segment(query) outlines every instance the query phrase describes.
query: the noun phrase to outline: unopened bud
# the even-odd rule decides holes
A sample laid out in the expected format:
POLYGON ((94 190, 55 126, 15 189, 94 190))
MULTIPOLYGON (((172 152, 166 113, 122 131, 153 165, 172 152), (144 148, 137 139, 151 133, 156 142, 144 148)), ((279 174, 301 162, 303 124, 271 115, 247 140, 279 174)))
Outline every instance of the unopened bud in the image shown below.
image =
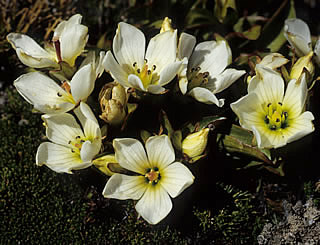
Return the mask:
MULTIPOLYGON (((294 79, 298 80, 305 68, 308 71, 311 76, 310 77, 311 81, 312 80, 314 73, 315 68, 313 62, 312 63, 312 58, 314 53, 311 51, 310 53, 306 55, 299 58, 293 66, 290 73, 290 79, 294 79)), ((308 85, 310 81, 307 81, 308 85)))
POLYGON ((204 151, 207 145, 208 138, 209 128, 205 128, 197 132, 191 134, 186 137, 182 142, 182 152, 188 156, 188 157, 193 158, 201 155, 204 151))
POLYGON ((100 171, 109 176, 113 175, 115 173, 121 173, 123 169, 117 162, 114 154, 108 154, 110 155, 105 155, 94 160, 93 161, 93 165, 99 169, 100 171))
POLYGON ((162 23, 161 30, 160 28, 160 33, 167 31, 171 31, 173 32, 174 30, 171 25, 171 19, 170 19, 167 17, 166 16, 162 23))
POLYGON ((118 125, 122 123, 126 116, 127 94, 125 88, 116 82, 112 82, 105 85, 100 92, 99 96, 99 100, 102 113, 100 116, 101 120, 102 119, 106 122, 112 125, 118 125))

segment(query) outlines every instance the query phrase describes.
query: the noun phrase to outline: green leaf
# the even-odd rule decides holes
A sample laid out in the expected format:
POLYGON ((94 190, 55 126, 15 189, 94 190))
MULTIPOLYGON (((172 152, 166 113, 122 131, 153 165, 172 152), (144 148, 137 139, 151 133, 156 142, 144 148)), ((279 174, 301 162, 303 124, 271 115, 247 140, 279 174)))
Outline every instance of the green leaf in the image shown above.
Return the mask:
POLYGON ((261 149, 256 146, 256 141, 254 136, 252 132, 235 125, 233 124, 229 135, 219 135, 218 139, 218 143, 219 147, 229 152, 234 153, 239 153, 247 155, 263 161, 263 162, 273 166, 273 162, 270 160, 271 156, 269 150, 265 149, 261 149))

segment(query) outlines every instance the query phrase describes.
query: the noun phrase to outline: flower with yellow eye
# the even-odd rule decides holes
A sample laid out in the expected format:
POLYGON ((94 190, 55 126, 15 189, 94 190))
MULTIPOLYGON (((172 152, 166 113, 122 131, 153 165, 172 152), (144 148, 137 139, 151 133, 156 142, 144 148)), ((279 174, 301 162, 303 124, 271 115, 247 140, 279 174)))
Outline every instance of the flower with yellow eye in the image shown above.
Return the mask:
POLYGON ((115 139, 113 143, 116 159, 120 166, 137 174, 127 175, 114 173, 108 181, 103 191, 103 195, 108 198, 114 198, 123 200, 128 199, 139 200, 135 207, 138 213, 148 222, 152 224, 156 224, 166 217, 172 208, 172 204, 170 196, 173 198, 177 196, 193 183, 194 177, 188 168, 179 162, 174 162, 175 158, 174 150, 170 141, 166 135, 149 137, 145 144, 146 152, 143 146, 138 140, 129 138, 115 139))
POLYGON ((178 48, 178 59, 183 61, 184 68, 182 68, 179 74, 179 86, 182 94, 187 94, 195 98, 197 101, 208 104, 215 104, 221 108, 224 104, 224 99, 218 99, 215 94, 220 92, 227 88, 243 75, 245 74, 245 70, 238 70, 231 68, 225 68, 231 63, 232 59, 231 49, 225 40, 209 41, 201 42, 195 46, 196 41, 194 36, 184 33, 182 33, 180 37, 178 48))
POLYGON ((289 83, 284 95, 284 82, 280 74, 270 68, 257 64, 256 67, 256 75, 251 80, 248 87, 248 94, 237 101, 231 104, 231 108, 238 116, 241 126, 249 130, 252 130, 256 138, 258 146, 262 148, 277 148, 283 146, 288 143, 296 140, 314 131, 314 127, 312 121, 314 117, 312 113, 304 109, 307 96, 307 86, 305 73, 302 74, 299 80, 292 79, 289 83))
POLYGON ((14 85, 19 93, 31 104, 33 105, 35 109, 43 113, 54 114, 66 112, 72 109, 81 101, 86 100, 93 90, 97 74, 93 64, 89 63, 80 68, 73 76, 70 82, 65 81, 61 87, 51 78, 40 72, 32 72, 22 75, 14 81, 14 85))
POLYGON ((181 65, 181 61, 176 61, 177 43, 177 31, 165 31, 158 34, 150 40, 146 52, 145 49, 145 36, 139 29, 129 24, 121 22, 119 23, 117 31, 113 41, 113 54, 108 50, 104 64, 105 70, 109 72, 114 79, 126 88, 130 87, 138 90, 155 94, 159 94, 165 91, 164 85, 168 84, 176 75, 179 70, 181 65))
POLYGON ((38 68, 45 68, 50 67, 59 68, 59 62, 63 61, 67 63, 73 68, 76 59, 83 51, 88 39, 88 28, 85 26, 80 24, 82 17, 80 14, 76 14, 66 21, 59 23, 54 32, 53 39, 54 48, 50 48, 44 49, 31 38, 25 34, 13 33, 8 34, 7 39, 15 50, 21 62, 29 67, 38 68))
POLYGON ((40 166, 45 165, 56 172, 72 173, 71 170, 83 169, 92 165, 92 159, 99 153, 101 146, 101 133, 99 125, 93 113, 88 105, 82 102, 74 111, 80 122, 82 127, 82 129, 73 116, 68 113, 63 113, 55 115, 43 115, 42 118, 44 120, 46 127, 46 135, 52 142, 45 142, 40 144, 36 156, 36 164, 40 166))

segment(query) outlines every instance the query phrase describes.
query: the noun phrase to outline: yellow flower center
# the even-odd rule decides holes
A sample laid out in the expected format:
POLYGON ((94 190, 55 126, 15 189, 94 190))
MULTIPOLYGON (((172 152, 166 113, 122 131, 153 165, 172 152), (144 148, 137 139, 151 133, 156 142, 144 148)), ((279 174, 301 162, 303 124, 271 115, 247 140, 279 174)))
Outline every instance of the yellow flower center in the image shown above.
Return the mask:
POLYGON ((80 136, 76 136, 74 140, 71 140, 67 143, 72 146, 72 150, 71 148, 72 153, 76 153, 80 154, 81 149, 83 144, 86 140, 80 136))
POLYGON ((57 96, 70 103, 76 104, 76 102, 74 100, 72 95, 71 94, 71 90, 70 86, 67 82, 63 82, 63 85, 62 83, 61 88, 62 88, 68 93, 64 94, 60 94, 58 91, 57 96))
POLYGON ((197 67, 191 68, 187 73, 187 77, 189 82, 188 85, 188 90, 190 90, 196 87, 200 87, 200 86, 205 84, 208 83, 209 72, 200 72, 201 68, 199 66, 197 67))
POLYGON ((146 170, 145 178, 147 183, 154 185, 156 185, 159 181, 161 178, 161 176, 158 168, 156 167, 152 168, 150 168, 146 170))
POLYGON ((156 65, 148 65, 148 63, 147 59, 144 60, 144 64, 142 67, 138 67, 137 62, 135 62, 133 63, 134 73, 136 75, 140 78, 143 84, 144 88, 146 88, 151 84, 158 79, 158 75, 155 73, 154 72, 156 69, 156 65))
POLYGON ((288 114, 287 112, 283 110, 282 103, 280 102, 276 103, 269 103, 266 107, 265 109, 266 115, 264 119, 264 121, 271 131, 272 130, 276 130, 283 129, 287 127, 288 127, 288 114))

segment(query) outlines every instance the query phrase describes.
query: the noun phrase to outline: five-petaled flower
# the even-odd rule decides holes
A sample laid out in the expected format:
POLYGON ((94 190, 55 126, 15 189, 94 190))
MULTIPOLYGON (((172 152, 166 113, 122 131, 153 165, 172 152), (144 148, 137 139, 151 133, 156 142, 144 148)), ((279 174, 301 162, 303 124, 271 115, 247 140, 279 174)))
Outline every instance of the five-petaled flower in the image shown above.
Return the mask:
POLYGON ((99 125, 93 113, 88 105, 82 102, 74 111, 81 124, 81 127, 70 113, 63 113, 55 115, 43 115, 42 118, 44 120, 46 127, 46 136, 54 143, 48 142, 41 143, 36 154, 36 164, 40 166, 45 165, 56 172, 72 173, 71 170, 83 169, 91 166, 93 157, 99 153, 101 146, 101 133, 99 125))
POLYGON ((228 44, 225 40, 211 41, 207 41, 197 44, 195 48, 194 48, 196 41, 194 36, 184 33, 182 33, 180 37, 178 49, 178 59, 183 61, 183 67, 180 71, 179 76, 179 86, 182 93, 190 95, 200 102, 208 104, 215 104, 220 107, 222 107, 224 103, 224 99, 219 99, 214 95, 227 88, 243 75, 245 74, 245 70, 238 70, 231 68, 226 68, 232 62, 232 55, 231 50, 228 44))
POLYGON ((137 174, 132 175, 116 174, 112 175, 105 187, 103 191, 103 195, 108 198, 139 200, 135 206, 138 213, 147 221, 152 224, 156 224, 166 217, 172 208, 172 202, 169 196, 173 198, 177 196, 193 183, 194 177, 188 168, 179 162, 175 162, 175 157, 174 150, 170 141, 166 135, 150 137, 146 142, 146 152, 143 146, 138 140, 129 138, 115 139, 113 143, 116 159, 120 166, 137 174))
POLYGON ((142 91, 157 94, 163 93, 166 89, 162 87, 167 84, 175 77, 181 66, 181 61, 176 61, 177 43, 177 31, 165 31, 158 34, 150 40, 147 50, 145 50, 145 36, 139 29, 129 24, 121 22, 119 23, 117 31, 113 41, 113 55, 110 50, 107 52, 104 66, 106 71, 110 72, 113 78, 123 86, 127 88, 131 87, 142 91))
POLYGON ((231 104, 232 110, 236 113, 239 118, 241 126, 247 129, 252 130, 256 138, 258 146, 262 148, 277 148, 283 146, 288 143, 296 140, 314 131, 314 127, 312 123, 314 117, 312 113, 308 111, 304 111, 307 94, 307 87, 304 73, 299 80, 292 79, 287 86, 286 92, 284 95, 284 82, 280 74, 270 68, 257 64, 256 67, 256 76, 253 77, 248 86, 248 94, 237 101, 231 104))
POLYGON ((8 34, 7 39, 15 50, 21 62, 29 67, 38 68, 45 68, 49 67, 58 68, 61 61, 68 63, 72 68, 75 64, 75 60, 83 51, 88 39, 88 28, 80 23, 82 18, 81 14, 76 14, 66 21, 59 23, 54 32, 53 39, 53 47, 48 46, 44 49, 31 38, 25 34, 13 33, 8 34))

